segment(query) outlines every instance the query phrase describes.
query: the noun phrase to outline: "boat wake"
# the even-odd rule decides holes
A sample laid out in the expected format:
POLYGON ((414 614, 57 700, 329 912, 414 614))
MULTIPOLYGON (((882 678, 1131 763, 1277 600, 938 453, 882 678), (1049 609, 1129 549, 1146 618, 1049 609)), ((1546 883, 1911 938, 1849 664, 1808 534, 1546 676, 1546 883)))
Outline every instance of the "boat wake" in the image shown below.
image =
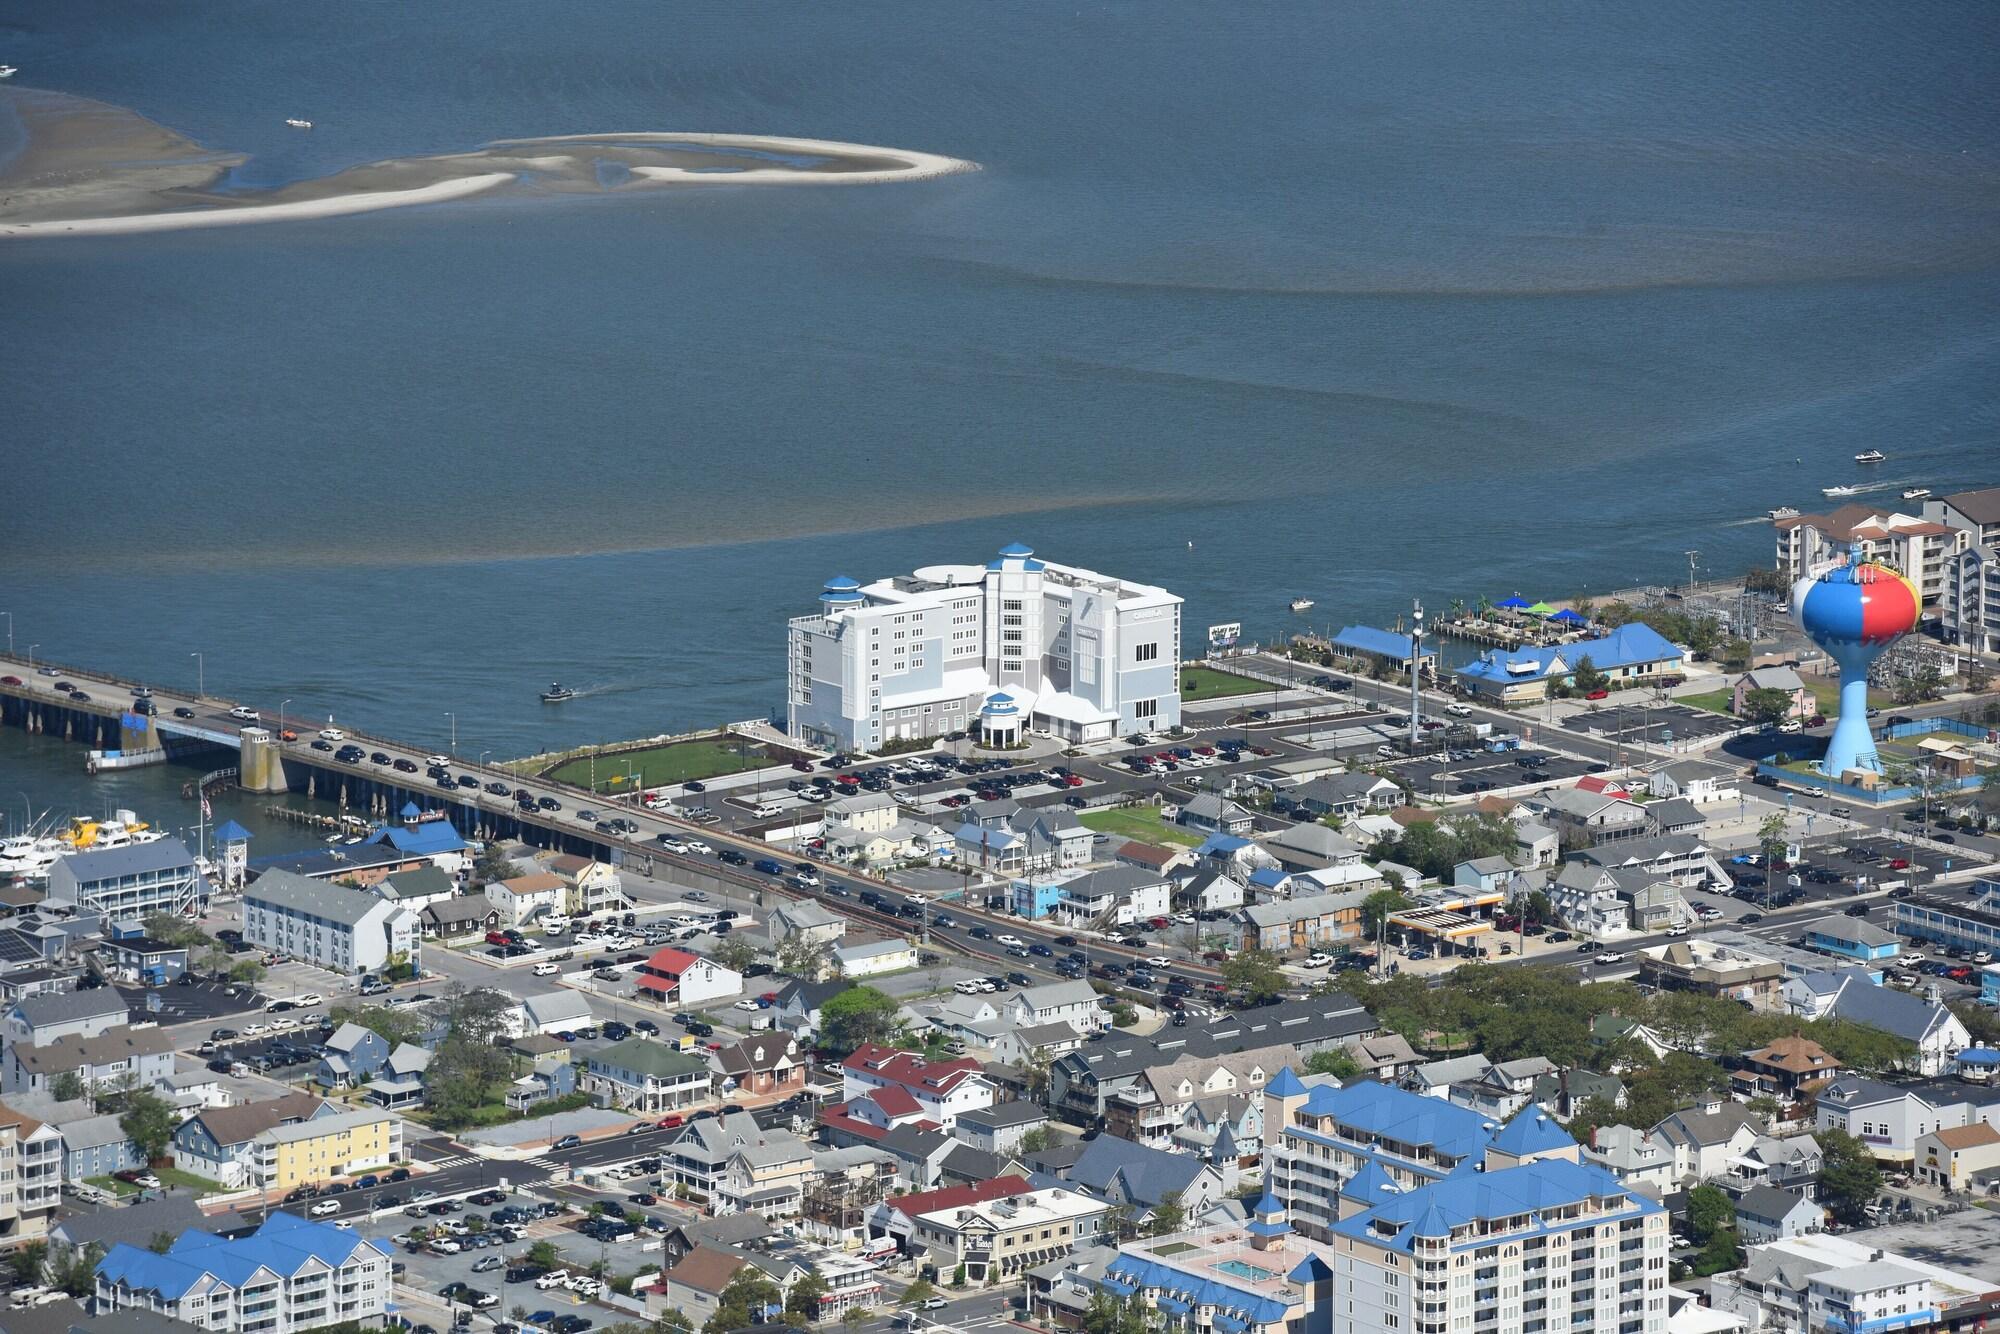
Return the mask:
POLYGON ((28 146, 0 177, 0 238, 123 234, 328 217, 450 201, 496 192, 541 196, 584 194, 621 195, 667 188, 727 185, 854 185, 920 180, 979 169, 974 163, 924 152, 782 136, 649 132, 590 134, 498 141, 465 153, 394 159, 354 167, 326 177, 268 189, 218 188, 245 157, 212 152, 125 109, 62 94, 25 89, 8 94, 28 134, 28 146))

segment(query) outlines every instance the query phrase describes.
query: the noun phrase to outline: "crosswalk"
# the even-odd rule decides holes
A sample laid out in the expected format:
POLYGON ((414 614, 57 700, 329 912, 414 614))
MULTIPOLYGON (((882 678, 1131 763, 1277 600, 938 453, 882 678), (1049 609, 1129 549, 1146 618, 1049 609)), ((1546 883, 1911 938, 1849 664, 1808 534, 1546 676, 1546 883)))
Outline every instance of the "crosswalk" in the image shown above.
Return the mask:
POLYGON ((440 1159, 429 1160, 432 1166, 441 1169, 445 1169, 472 1164, 481 1160, 476 1155, 466 1154, 445 1157, 440 1159))
POLYGON ((548 1170, 559 1170, 565 1167, 566 1165, 544 1157, 533 1157, 525 1160, 528 1164, 548 1170))

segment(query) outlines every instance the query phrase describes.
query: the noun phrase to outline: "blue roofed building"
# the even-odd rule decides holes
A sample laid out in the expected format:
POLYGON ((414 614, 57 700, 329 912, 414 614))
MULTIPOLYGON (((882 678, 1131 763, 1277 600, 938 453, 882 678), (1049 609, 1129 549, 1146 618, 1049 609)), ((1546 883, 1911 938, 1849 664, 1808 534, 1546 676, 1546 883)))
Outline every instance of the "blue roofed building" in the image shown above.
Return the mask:
POLYGON ((469 846, 447 819, 417 819, 401 825, 385 825, 372 832, 366 839, 367 844, 390 847, 408 856, 434 859, 465 854, 469 846))
POLYGON ((1328 1076, 1300 1077, 1287 1068, 1264 1090, 1268 1182, 1289 1208, 1293 1225, 1307 1236, 1325 1239, 1337 1217, 1342 1184, 1372 1163, 1398 1187, 1411 1188, 1439 1179, 1465 1164, 1479 1162, 1501 1127, 1495 1118, 1437 1098, 1369 1080, 1358 1080, 1343 1087, 1328 1076))
POLYGON ((233 1241, 201 1230, 184 1231, 164 1254, 122 1242, 112 1247, 95 1268, 95 1311, 144 1310, 211 1331, 281 1334, 350 1321, 372 1326, 385 1313, 390 1297, 390 1254, 383 1246, 351 1231, 278 1211, 248 1236, 233 1241))
MULTIPOLYGON (((1388 663, 1406 673, 1410 668, 1411 650, 1411 636, 1360 625, 1351 625, 1342 629, 1331 641, 1335 647, 1355 656, 1388 663)), ((1434 669, 1437 657, 1434 648, 1421 651, 1422 667, 1427 671, 1434 669)))
POLYGON ((1678 676, 1684 671, 1684 651, 1644 623, 1632 622, 1601 638, 1562 645, 1490 650, 1452 673, 1465 693, 1505 703, 1520 703, 1545 699, 1552 683, 1569 684, 1585 659, 1609 679, 1613 688, 1678 676))

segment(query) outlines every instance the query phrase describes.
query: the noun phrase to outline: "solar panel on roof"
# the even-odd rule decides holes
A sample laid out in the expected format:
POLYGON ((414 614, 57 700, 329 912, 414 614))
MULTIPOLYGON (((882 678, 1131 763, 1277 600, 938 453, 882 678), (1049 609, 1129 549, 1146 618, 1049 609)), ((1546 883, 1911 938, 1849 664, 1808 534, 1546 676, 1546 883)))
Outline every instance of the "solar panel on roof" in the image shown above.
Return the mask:
POLYGON ((9 929, 0 929, 0 963, 22 964, 40 961, 45 957, 39 943, 17 931, 9 929))

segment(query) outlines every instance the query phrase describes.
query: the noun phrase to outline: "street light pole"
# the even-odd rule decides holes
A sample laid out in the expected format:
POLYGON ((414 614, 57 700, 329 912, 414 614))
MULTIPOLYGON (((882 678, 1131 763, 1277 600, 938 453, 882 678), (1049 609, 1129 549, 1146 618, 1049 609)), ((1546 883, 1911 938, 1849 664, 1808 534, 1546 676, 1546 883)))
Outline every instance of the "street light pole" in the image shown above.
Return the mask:
POLYGON ((8 656, 12 656, 14 651, 12 611, 0 611, 0 615, 7 616, 7 628, 8 656))
POLYGON ((290 701, 289 697, 281 701, 279 712, 279 732, 281 740, 285 727, 285 713, 290 701))
POLYGON ((36 644, 29 644, 27 652, 27 665, 31 671, 33 668, 33 656, 35 649, 40 645, 36 644))
POLYGON ((205 661, 203 655, 200 651, 193 651, 189 656, 194 657, 197 662, 198 679, 197 690, 197 698, 205 697, 205 661))
POLYGON ((450 750, 454 760, 456 757, 456 717, 454 712, 448 711, 444 714, 450 722, 450 750))

